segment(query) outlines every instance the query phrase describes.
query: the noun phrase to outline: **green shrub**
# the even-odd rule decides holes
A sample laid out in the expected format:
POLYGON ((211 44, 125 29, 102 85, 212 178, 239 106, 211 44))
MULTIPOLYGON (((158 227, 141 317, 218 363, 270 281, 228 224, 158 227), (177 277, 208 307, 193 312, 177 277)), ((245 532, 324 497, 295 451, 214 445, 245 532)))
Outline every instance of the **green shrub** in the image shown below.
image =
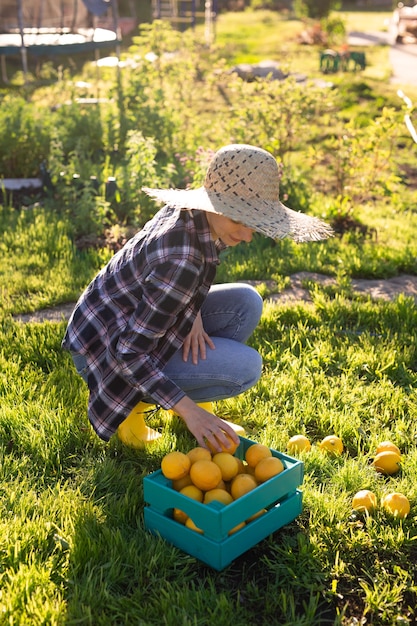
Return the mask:
POLYGON ((256 10, 286 11, 292 11, 292 2, 289 0, 251 0, 250 5, 251 9, 256 10))
POLYGON ((0 108, 0 178, 6 178, 33 177, 38 175, 41 163, 48 157, 52 127, 49 111, 40 107, 36 108, 31 104, 26 102, 23 98, 10 96, 3 99, 0 108))
POLYGON ((85 106, 75 103, 60 107, 54 114, 53 125, 54 125, 55 137, 61 144, 63 154, 67 156, 77 152, 83 154, 85 158, 97 161, 102 157, 103 152, 106 147, 105 142, 105 132, 101 115, 101 110, 99 106, 85 106))
MULTIPOLYGON (((323 141, 319 147, 311 146, 311 155, 320 153, 320 162, 325 165, 328 182, 332 187, 335 197, 346 198, 352 198, 356 203, 370 200, 376 196, 393 196, 400 191, 398 185, 400 181, 397 168, 393 159, 398 138, 401 131, 401 114, 392 109, 384 108, 381 113, 375 120, 371 120, 365 127, 357 127, 355 119, 343 126, 340 132, 323 141)), ((313 167, 318 164, 314 156, 312 162, 313 167)))
POLYGON ((121 224, 132 224, 136 226, 142 226, 155 212, 155 202, 140 190, 143 186, 154 187, 160 187, 170 186, 164 174, 163 165, 155 161, 157 152, 153 138, 145 138, 140 131, 130 131, 127 136, 125 158, 116 168, 114 173, 117 187, 117 192, 111 203, 117 219, 121 224))
POLYGON ((312 139, 315 128, 310 122, 318 119, 321 113, 330 107, 332 99, 331 92, 320 90, 311 85, 298 85, 291 77, 285 80, 267 80, 249 83, 237 78, 230 85, 231 114, 223 119, 224 135, 230 137, 232 141, 260 145, 274 153, 285 165, 289 162, 293 153, 303 148, 312 139))
POLYGON ((332 10, 337 10, 340 6, 340 0, 294 0, 294 8, 297 16, 306 16, 310 18, 317 19, 328 17, 328 16, 332 10))
POLYGON ((327 16, 321 20, 321 24, 328 37, 328 42, 333 45, 341 44, 344 43, 346 36, 346 25, 344 20, 338 16, 327 16))

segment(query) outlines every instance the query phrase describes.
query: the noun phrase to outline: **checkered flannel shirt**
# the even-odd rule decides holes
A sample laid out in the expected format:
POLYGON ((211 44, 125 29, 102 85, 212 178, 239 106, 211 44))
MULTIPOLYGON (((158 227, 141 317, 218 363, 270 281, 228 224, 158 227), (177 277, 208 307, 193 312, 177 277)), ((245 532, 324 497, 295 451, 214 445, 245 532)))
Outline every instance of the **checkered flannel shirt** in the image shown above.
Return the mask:
POLYGON ((62 344, 64 349, 85 355, 87 362, 87 374, 89 391, 88 414, 91 423, 98 436, 107 441, 139 401, 146 397, 168 410, 186 394, 161 371, 169 359, 182 345, 214 280, 220 252, 225 246, 220 241, 213 243, 205 213, 198 211, 187 211, 164 207, 118 252, 93 280, 81 296, 71 316, 62 344))

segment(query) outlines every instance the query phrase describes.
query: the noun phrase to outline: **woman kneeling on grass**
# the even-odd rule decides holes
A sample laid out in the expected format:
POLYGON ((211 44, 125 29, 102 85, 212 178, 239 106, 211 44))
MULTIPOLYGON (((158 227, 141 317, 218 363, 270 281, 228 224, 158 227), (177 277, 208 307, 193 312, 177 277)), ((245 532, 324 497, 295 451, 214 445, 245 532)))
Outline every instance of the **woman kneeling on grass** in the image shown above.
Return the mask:
POLYGON ((245 284, 213 285, 221 251, 242 241, 250 243, 254 230, 275 239, 289 236, 300 242, 324 239, 331 235, 331 229, 319 219, 288 209, 279 200, 279 171, 275 158, 264 149, 242 144, 224 146, 214 156, 208 168, 203 187, 191 190, 160 190, 144 188, 145 193, 166 204, 109 262, 93 280, 81 296, 70 318, 62 346, 71 352, 78 373, 87 381, 90 393, 88 407, 89 418, 96 433, 107 442, 116 431, 123 442, 136 446, 160 435, 143 424, 143 411, 152 403, 172 410, 182 419, 199 444, 218 450, 231 444, 226 435, 238 444, 238 438, 233 426, 197 404, 233 397, 255 385, 261 374, 262 361, 257 351, 245 344, 258 323, 262 312, 262 300, 256 290, 245 284))

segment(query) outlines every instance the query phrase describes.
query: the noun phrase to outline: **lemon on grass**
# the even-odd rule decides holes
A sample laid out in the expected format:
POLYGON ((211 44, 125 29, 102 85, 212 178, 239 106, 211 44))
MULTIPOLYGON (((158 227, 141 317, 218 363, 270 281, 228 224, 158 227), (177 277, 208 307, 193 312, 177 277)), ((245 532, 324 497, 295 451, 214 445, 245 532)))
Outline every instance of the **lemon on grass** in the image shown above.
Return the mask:
POLYGON ((338 436, 334 435, 328 435, 318 444, 321 449, 332 455, 339 455, 343 453, 344 448, 342 440, 338 436))
POLYGON ((293 453, 307 452, 311 450, 311 444, 309 440, 306 436, 301 434, 298 434, 293 436, 288 440, 287 447, 288 452, 293 453))
POLYGON ((203 491, 207 491, 218 486, 218 485, 222 479, 221 469, 213 461, 205 460, 199 460, 192 464, 190 470, 190 476, 194 485, 203 491))
POLYGON ((262 483, 279 474, 284 471, 285 467, 283 463, 279 458, 271 456, 263 459, 256 465, 255 470, 255 478, 258 483, 262 483))
POLYGON ((388 494, 383 497, 381 501, 381 505, 386 512, 396 518, 402 519, 408 515, 410 511, 410 503, 407 497, 403 494, 397 492, 393 492, 388 494))
POLYGON ((400 449, 395 445, 395 444, 390 441, 387 440, 382 442, 378 444, 375 454, 377 455, 381 452, 387 451, 391 451, 396 452, 400 457, 401 455, 400 449))
POLYGON ((386 475, 391 475, 396 474, 400 470, 401 466, 401 457, 395 452, 391 450, 386 450, 376 455, 372 463, 377 472, 386 475))
POLYGON ((172 451, 163 457, 161 464, 161 469, 164 476, 169 479, 173 480, 177 480, 187 475, 189 471, 191 464, 189 457, 185 454, 179 451, 172 451))
POLYGON ((272 452, 265 444, 255 443, 248 447, 245 453, 245 459, 247 463, 250 467, 255 468, 258 462, 262 459, 272 456, 272 452))
POLYGON ((352 503, 352 508, 356 511, 363 512, 367 511, 369 514, 377 508, 377 497, 372 491, 365 489, 359 491, 353 496, 352 503))

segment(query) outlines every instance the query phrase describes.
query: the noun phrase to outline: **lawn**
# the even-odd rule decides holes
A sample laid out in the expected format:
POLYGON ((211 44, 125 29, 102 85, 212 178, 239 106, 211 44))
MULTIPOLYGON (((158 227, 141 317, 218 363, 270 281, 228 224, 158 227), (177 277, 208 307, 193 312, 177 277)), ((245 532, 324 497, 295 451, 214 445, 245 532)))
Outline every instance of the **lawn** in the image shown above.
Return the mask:
MULTIPOLYGON (((19 204, 6 197, 0 207, 0 290, 0 441, 2 498, 0 502, 0 623, 11 626, 212 625, 412 624, 416 622, 417 450, 417 373, 416 309, 414 299, 404 294, 392 301, 372 300, 351 290, 353 277, 380 278, 417 273, 416 177, 409 156, 414 146, 404 126, 402 104, 387 77, 387 49, 381 46, 369 53, 370 65, 363 74, 337 74, 332 90, 283 84, 241 83, 226 72, 232 63, 272 57, 277 26, 281 25, 279 47, 297 73, 309 65, 312 78, 320 78, 317 48, 299 47, 293 39, 304 24, 268 13, 223 14, 218 21, 216 49, 211 53, 186 40, 183 59, 138 71, 136 67, 122 74, 123 107, 114 71, 103 71, 97 84, 90 63, 72 75, 66 69, 59 80, 33 80, 24 92, 18 82, 1 90, 0 141, 0 173, 32 155, 17 128, 33 133, 32 152, 47 150, 54 191, 19 204), (178 417, 158 408, 146 421, 163 435, 154 444, 136 451, 125 446, 115 437, 107 444, 95 437, 86 416, 87 389, 60 346, 67 322, 21 323, 16 315, 74 301, 127 233, 156 207, 145 204, 138 191, 143 177, 149 185, 184 185, 191 170, 198 183, 203 163, 195 155, 233 138, 259 142, 284 160, 282 192, 288 204, 343 226, 342 232, 326 242, 298 245, 286 240, 275 242, 259 237, 224 254, 217 281, 255 280, 265 301, 262 319, 250 342, 263 355, 263 376, 256 386, 241 396, 215 403, 216 413, 244 427, 248 439, 287 454, 289 438, 300 433, 309 439, 312 449, 292 455, 304 465, 302 513, 218 571, 150 533, 145 529, 143 479, 160 468, 163 457, 173 450, 187 452, 197 445, 178 417), (308 283, 312 302, 273 303, 268 295, 285 288, 292 273, 305 270, 333 276, 336 285, 329 287, 308 283), (401 450, 400 470, 387 476, 377 471, 373 463, 379 442, 390 440, 401 450), (121 195, 111 199, 75 183, 95 174, 103 181, 115 173, 121 195), (79 90, 86 96, 98 86, 109 95, 109 102, 92 112, 75 104, 61 104, 79 90), (394 491, 406 495, 412 508, 405 518, 394 517, 382 507, 383 498, 394 491), (377 507, 368 514, 353 511, 353 496, 364 488, 376 494, 377 507), (331 434, 343 441, 342 454, 328 455, 319 443, 331 434), (83 88, 74 84, 84 77, 83 88)), ((353 30, 380 28, 387 14, 345 12, 344 17, 353 30)), ((138 63, 155 32, 151 32, 123 54, 138 63)), ((171 35, 159 34, 163 45, 172 45, 171 35)))

